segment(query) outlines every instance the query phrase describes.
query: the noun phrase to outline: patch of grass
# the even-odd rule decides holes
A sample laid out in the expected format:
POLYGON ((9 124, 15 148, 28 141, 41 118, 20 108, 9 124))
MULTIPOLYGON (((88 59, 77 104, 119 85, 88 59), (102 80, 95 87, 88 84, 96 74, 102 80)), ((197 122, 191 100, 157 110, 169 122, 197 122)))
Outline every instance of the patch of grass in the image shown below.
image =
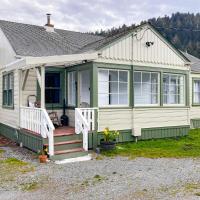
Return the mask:
POLYGON ((116 149, 108 151, 102 151, 102 155, 111 157, 114 156, 125 156, 131 158, 129 159, 133 159, 137 157, 158 158, 183 158, 190 157, 194 158, 196 157, 200 157, 200 129, 194 129, 196 130, 191 130, 187 136, 180 137, 176 138, 172 138, 158 139, 142 141, 138 141, 138 143, 129 143, 117 144, 116 149))
POLYGON ((38 182, 33 181, 33 182, 28 183, 24 183, 20 185, 21 189, 24 191, 31 191, 35 190, 39 188, 39 186, 38 182))
POLYGON ((194 194, 197 196, 200 196, 200 192, 198 192, 194 194))
POLYGON ((5 182, 13 181, 19 176, 22 174, 29 172, 34 171, 34 167, 28 163, 17 159, 15 158, 6 158, 8 159, 4 159, 0 160, 0 185, 2 186, 7 183, 5 182))

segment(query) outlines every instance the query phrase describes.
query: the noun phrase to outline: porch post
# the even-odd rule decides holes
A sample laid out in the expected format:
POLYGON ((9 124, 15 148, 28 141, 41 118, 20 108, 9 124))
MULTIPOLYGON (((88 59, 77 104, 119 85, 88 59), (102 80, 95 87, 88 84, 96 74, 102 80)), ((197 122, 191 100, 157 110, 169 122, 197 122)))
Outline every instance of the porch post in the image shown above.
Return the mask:
POLYGON ((43 65, 41 68, 41 108, 45 109, 45 68, 43 65))

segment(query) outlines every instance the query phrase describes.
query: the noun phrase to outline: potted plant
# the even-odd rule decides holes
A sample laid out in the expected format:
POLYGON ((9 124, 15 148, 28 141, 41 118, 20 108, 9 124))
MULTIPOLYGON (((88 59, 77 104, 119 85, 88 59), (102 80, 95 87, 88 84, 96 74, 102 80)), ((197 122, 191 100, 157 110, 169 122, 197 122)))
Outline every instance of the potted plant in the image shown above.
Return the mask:
POLYGON ((48 156, 47 155, 47 151, 48 153, 47 147, 44 147, 42 151, 39 152, 39 159, 40 163, 46 163, 47 161, 48 156))
POLYGON ((100 141, 100 145, 102 149, 107 150, 111 150, 115 148, 116 140, 117 136, 119 135, 119 131, 110 131, 109 128, 105 128, 103 132, 103 138, 104 136, 103 140, 100 141))

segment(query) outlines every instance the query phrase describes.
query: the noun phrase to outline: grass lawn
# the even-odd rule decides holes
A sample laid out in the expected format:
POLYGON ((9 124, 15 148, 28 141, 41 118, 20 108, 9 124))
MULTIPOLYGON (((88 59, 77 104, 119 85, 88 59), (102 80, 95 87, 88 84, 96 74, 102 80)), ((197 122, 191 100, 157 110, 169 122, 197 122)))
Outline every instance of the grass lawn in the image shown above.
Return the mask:
POLYGON ((116 148, 115 150, 107 151, 102 151, 102 154, 106 156, 124 156, 132 158, 140 157, 155 158, 162 158, 160 157, 167 158, 178 158, 191 157, 195 158, 196 157, 200 157, 200 129, 194 129, 196 130, 191 130, 187 136, 176 138, 166 139, 158 139, 142 141, 138 141, 138 143, 131 142, 129 143, 117 144, 116 148))

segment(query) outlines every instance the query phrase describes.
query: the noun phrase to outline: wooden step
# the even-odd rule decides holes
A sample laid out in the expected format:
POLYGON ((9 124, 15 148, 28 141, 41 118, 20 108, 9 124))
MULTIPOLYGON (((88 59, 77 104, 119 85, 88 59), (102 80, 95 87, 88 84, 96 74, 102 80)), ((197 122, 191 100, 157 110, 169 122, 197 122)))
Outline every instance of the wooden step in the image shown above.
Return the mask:
MULTIPOLYGON (((77 148, 82 148, 83 146, 82 140, 71 140, 69 141, 65 141, 54 143, 54 149, 55 151, 64 150, 72 149, 77 148)), ((44 145, 48 146, 48 144, 46 144, 44 145)))
POLYGON ((54 153, 55 155, 64 154, 72 153, 77 152, 82 152, 85 150, 82 148, 75 148, 73 149, 64 150, 56 151, 54 153))

